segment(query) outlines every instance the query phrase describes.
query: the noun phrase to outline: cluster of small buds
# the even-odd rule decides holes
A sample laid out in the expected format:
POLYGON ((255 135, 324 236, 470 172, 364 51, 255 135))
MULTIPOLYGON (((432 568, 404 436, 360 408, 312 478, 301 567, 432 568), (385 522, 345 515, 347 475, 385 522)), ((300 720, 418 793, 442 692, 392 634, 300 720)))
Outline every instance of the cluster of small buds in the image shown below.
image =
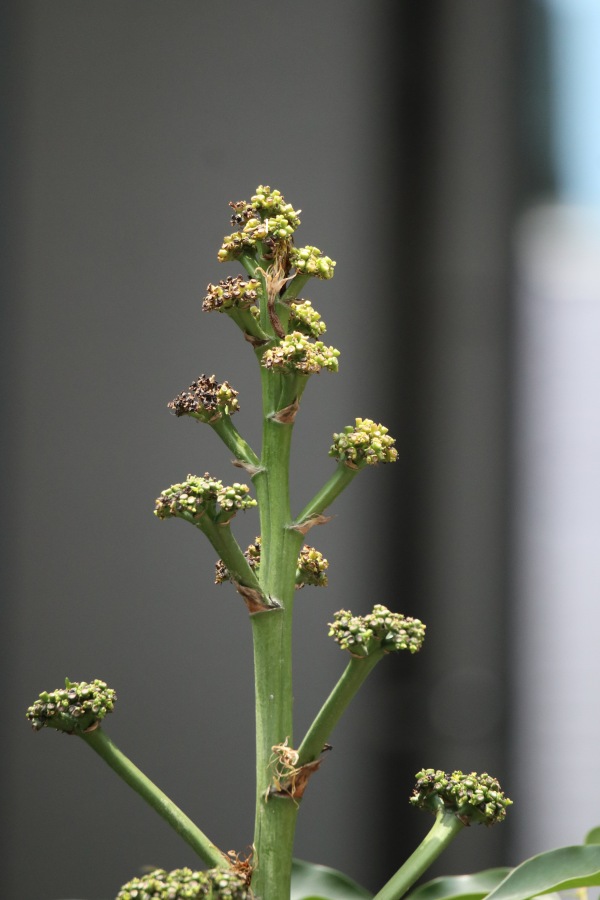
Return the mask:
POLYGON ((307 336, 298 331, 294 331, 283 338, 278 345, 266 351, 263 355, 261 363, 267 369, 274 368, 293 373, 308 375, 318 373, 322 368, 332 372, 337 372, 339 367, 338 360, 340 353, 336 348, 326 346, 320 341, 311 342, 307 336))
POLYGON ((329 636, 333 637, 342 649, 350 651, 351 655, 363 657, 380 650, 386 653, 405 650, 415 653, 420 649, 424 640, 426 627, 420 620, 389 611, 384 605, 376 604, 372 613, 365 616, 354 616, 350 611, 342 610, 334 614, 334 622, 330 624, 329 636))
POLYGON ((88 730, 113 710, 116 700, 116 692, 108 687, 105 682, 97 679, 90 683, 82 682, 71 682, 66 678, 64 689, 58 689, 51 692, 42 692, 39 697, 28 709, 26 715, 36 732, 45 726, 69 733, 88 730))
POLYGON ((249 497, 249 486, 235 482, 232 486, 224 486, 221 481, 213 478, 207 472, 203 477, 189 475, 184 483, 174 485, 163 491, 156 501, 155 515, 159 518, 180 517, 190 520, 198 520, 206 513, 215 521, 228 521, 237 511, 256 506, 256 500, 249 497))
POLYGON ((258 301, 260 288, 259 280, 252 278, 245 282, 241 276, 229 276, 215 285, 211 283, 207 286, 207 293, 203 301, 202 307, 203 311, 211 311, 216 310, 222 312, 232 308, 242 309, 255 308, 258 301))
POLYGON ((369 419, 356 418, 354 426, 345 426, 343 433, 334 433, 333 438, 334 442, 329 451, 329 455, 350 466, 359 467, 363 465, 373 465, 380 462, 385 463, 397 461, 398 452, 394 447, 395 439, 390 436, 386 427, 369 419))
POLYGON ((224 237, 222 245, 218 252, 217 257, 220 262, 225 262, 237 259, 240 255, 244 251, 255 247, 257 242, 264 239, 267 233, 265 228, 255 219, 250 219, 246 225, 243 231, 238 231, 224 237))
POLYGON ((294 210, 291 204, 285 202, 283 195, 276 189, 272 190, 269 186, 260 185, 251 199, 251 204, 252 208, 260 213, 263 218, 270 218, 274 216, 280 217, 285 220, 294 231, 300 224, 299 214, 301 210, 294 210))
POLYGON ((190 386, 187 390, 181 393, 173 400, 168 403, 168 408, 173 410, 176 416, 189 415, 202 422, 212 422, 226 415, 230 416, 240 408, 237 399, 238 392, 226 381, 218 383, 214 375, 206 376, 202 374, 190 386))
POLYGON ((448 810, 453 812, 467 824, 472 821, 489 825, 502 821, 506 816, 506 810, 513 802, 503 794, 499 781, 486 773, 478 774, 474 772, 465 774, 458 770, 449 774, 440 770, 422 769, 416 776, 416 786, 409 802, 415 807, 424 808, 437 812, 441 803, 448 810))
MULTIPOLYGON (((329 563, 318 550, 305 544, 298 556, 296 578, 296 587, 301 588, 305 586, 327 587, 327 577, 326 573, 329 563)), ((258 535, 253 543, 249 545, 244 554, 252 570, 258 575, 261 559, 261 539, 258 535)), ((221 584, 231 580, 231 574, 222 560, 218 560, 215 567, 215 584, 221 584)))
POLYGON ((295 301, 290 304, 290 324, 293 329, 315 339, 319 338, 326 330, 326 326, 320 315, 313 307, 311 301, 306 300, 302 301, 295 301))
POLYGON ((328 560, 317 550, 305 544, 300 553, 298 560, 296 583, 296 588, 301 588, 305 586, 326 587, 328 583, 328 579, 326 571, 329 566, 328 560))
POLYGON ((291 265, 296 269, 297 273, 304 274, 323 279, 332 279, 334 272, 335 262, 327 256, 323 255, 318 248, 311 246, 306 246, 302 248, 292 248, 289 259, 291 265))
POLYGON ((247 887, 245 878, 235 872, 217 868, 203 871, 193 871, 187 867, 169 872, 159 868, 146 875, 133 879, 123 886, 117 895, 116 900, 199 900, 204 897, 213 900, 248 900, 252 895, 247 887))

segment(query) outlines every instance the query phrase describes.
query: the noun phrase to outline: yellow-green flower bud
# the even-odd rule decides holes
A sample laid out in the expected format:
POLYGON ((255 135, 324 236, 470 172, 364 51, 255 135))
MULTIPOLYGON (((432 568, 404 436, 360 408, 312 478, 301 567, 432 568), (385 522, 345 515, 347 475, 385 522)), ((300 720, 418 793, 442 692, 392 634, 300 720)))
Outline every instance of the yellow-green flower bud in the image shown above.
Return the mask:
POLYGON ((299 216, 300 210, 294 210, 291 204, 285 202, 283 195, 277 189, 273 190, 268 186, 259 185, 255 193, 251 199, 252 208, 259 212, 263 219, 275 216, 280 217, 294 230, 299 226, 300 222, 299 216))
POLYGON ((326 330, 326 326, 319 313, 314 309, 310 300, 293 301, 290 305, 290 325, 293 329, 313 338, 318 339, 326 330))
POLYGON ((237 399, 238 392, 234 390, 228 382, 218 383, 214 375, 209 376, 201 375, 193 382, 187 390, 181 393, 173 400, 168 403, 168 408, 173 410, 176 416, 188 415, 202 422, 212 422, 226 415, 231 416, 240 408, 237 399))
POLYGON ((311 246, 307 246, 302 248, 292 248, 290 255, 290 264, 295 268, 298 273, 307 275, 323 279, 329 279, 333 277, 336 263, 328 257, 323 255, 318 248, 311 246))
POLYGON ((116 700, 116 692, 108 687, 105 682, 97 679, 90 683, 82 682, 70 682, 68 677, 65 681, 65 688, 49 692, 42 692, 39 697, 28 709, 26 715, 36 731, 46 726, 66 733, 82 732, 91 729, 109 713, 113 711, 116 700))
POLYGON ((473 772, 466 775, 457 770, 449 774, 440 770, 422 769, 416 776, 416 785, 409 802, 414 806, 437 812, 442 804, 444 808, 453 812, 466 824, 474 822, 490 825, 502 821, 506 816, 506 809, 513 802, 502 793, 499 781, 486 773, 480 774, 473 772))
POLYGON ((329 451, 329 455, 351 466, 359 467, 366 464, 370 466, 379 462, 385 463, 397 461, 398 452, 393 446, 395 439, 390 436, 386 427, 369 419, 356 418, 354 426, 346 426, 342 433, 334 433, 333 437, 334 441, 329 451))
POLYGON ((384 605, 376 604, 372 613, 365 616, 354 616, 350 611, 342 610, 334 614, 334 622, 330 624, 329 636, 333 637, 343 650, 348 650, 354 656, 367 656, 374 652, 381 651, 387 653, 405 650, 415 653, 421 648, 425 635, 425 626, 420 620, 391 612, 384 605))
POLYGON ((197 524, 205 513, 214 522, 226 522, 238 511, 256 506, 256 500, 249 497, 249 486, 237 482, 230 486, 224 486, 222 482, 205 473, 204 477, 189 475, 184 483, 176 484, 163 491, 156 501, 155 515, 162 519, 178 517, 197 524))
POLYGON ((305 375, 318 373, 322 368, 332 372, 337 372, 339 367, 338 360, 340 353, 336 348, 326 346, 320 341, 311 342, 307 337, 297 330, 282 338, 279 344, 264 353, 261 363, 267 369, 276 368, 289 372, 295 372, 305 375))
POLYGON ((296 577, 296 587, 301 588, 305 586, 326 587, 328 583, 327 572, 329 565, 328 560, 317 550, 313 547, 304 544, 299 556, 296 577))

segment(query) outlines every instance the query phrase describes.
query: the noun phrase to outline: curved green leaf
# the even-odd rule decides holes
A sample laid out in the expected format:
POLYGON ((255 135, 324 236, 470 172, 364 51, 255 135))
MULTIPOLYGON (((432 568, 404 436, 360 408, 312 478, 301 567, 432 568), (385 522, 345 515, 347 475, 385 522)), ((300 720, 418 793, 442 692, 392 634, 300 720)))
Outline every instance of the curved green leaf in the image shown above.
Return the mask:
POLYGON ((488 900, 528 900, 538 895, 574 888, 600 886, 600 845, 596 845, 566 847, 540 854, 529 859, 518 866, 503 880, 499 886, 488 895, 488 900))
POLYGON ((294 859, 292 870, 292 883, 290 900, 372 900, 373 895, 367 891, 347 876, 340 872, 331 868, 294 859))
POLYGON ((422 885, 409 895, 408 900, 479 900, 487 895, 501 883, 512 870, 508 867, 490 869, 470 875, 439 877, 422 885))
POLYGON ((599 826, 589 831, 585 839, 584 844, 589 845, 600 844, 600 826, 599 826))

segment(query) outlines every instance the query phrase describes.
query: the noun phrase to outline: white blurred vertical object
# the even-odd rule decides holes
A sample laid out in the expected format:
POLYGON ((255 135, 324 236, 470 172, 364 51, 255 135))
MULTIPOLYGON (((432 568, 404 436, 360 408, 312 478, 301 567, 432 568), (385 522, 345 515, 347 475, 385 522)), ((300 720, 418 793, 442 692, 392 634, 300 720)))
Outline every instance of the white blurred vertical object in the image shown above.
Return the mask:
POLYGON ((517 524, 516 645, 518 700, 515 741, 517 783, 513 794, 518 798, 516 851, 520 857, 561 845, 580 842, 588 829, 600 823, 600 475, 600 219, 596 213, 577 207, 547 206, 531 211, 522 224, 519 239, 519 389, 517 439, 517 524))
POLYGON ((518 234, 519 273, 517 319, 518 332, 516 483, 517 546, 515 644, 517 700, 514 750, 517 781, 514 787, 516 835, 515 860, 547 848, 580 842, 590 828, 600 824, 600 449, 600 103, 600 2, 596 0, 541 0, 548 14, 551 67, 552 150, 556 180, 556 203, 536 207, 525 216, 518 234))

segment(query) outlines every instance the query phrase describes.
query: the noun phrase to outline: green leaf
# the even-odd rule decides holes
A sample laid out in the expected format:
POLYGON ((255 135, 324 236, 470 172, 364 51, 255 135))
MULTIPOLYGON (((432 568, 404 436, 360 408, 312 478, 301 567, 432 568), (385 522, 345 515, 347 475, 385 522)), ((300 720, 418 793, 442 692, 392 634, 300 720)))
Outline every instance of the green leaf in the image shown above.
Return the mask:
POLYGON ((600 845, 596 845, 566 847, 540 854, 527 860, 515 868, 488 897, 488 900, 528 900, 538 895, 575 888, 596 886, 600 885, 600 845))
POLYGON ((600 826, 599 826, 589 831, 585 839, 584 844, 591 845, 600 844, 600 826))
POLYGON ((292 870, 292 883, 290 900, 372 900, 373 895, 342 873, 331 868, 294 859, 292 870))
POLYGON ((508 868, 494 868, 470 875, 439 877, 421 886, 410 894, 408 900, 480 900, 496 888, 512 870, 508 868))

